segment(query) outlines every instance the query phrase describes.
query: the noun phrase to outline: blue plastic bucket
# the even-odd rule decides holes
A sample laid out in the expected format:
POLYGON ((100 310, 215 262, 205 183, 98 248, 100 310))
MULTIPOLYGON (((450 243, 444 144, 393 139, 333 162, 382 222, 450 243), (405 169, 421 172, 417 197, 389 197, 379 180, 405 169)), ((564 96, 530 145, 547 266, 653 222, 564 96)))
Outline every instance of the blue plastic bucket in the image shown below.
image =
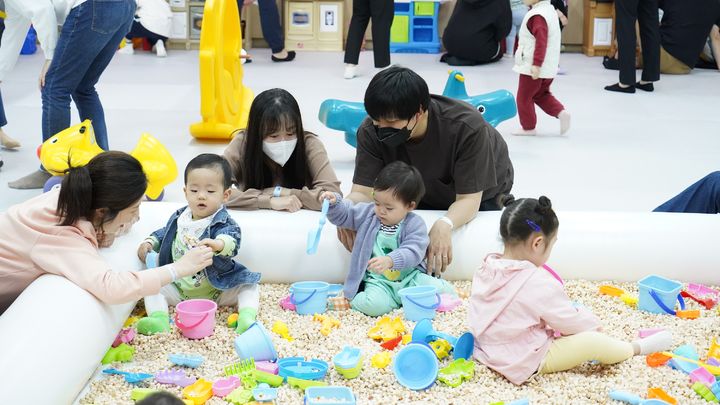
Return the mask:
POLYGON ((638 281, 639 293, 638 309, 654 313, 675 315, 675 304, 676 300, 680 302, 681 309, 685 309, 685 304, 680 292, 682 288, 682 284, 678 282, 655 275, 650 275, 638 281))
POLYGON ((427 344, 417 343, 413 342, 404 347, 395 357, 393 364, 393 371, 399 383, 408 388, 414 390, 423 390, 432 386, 437 378, 439 367, 438 361, 435 353, 427 344))
POLYGON ((432 286, 416 286, 401 289, 398 293, 400 295, 403 306, 405 319, 412 321, 419 321, 423 319, 433 319, 440 304, 441 300, 436 287, 432 286))
POLYGON ((277 353, 270 337, 266 329, 260 323, 255 322, 243 333, 235 338, 234 344, 237 354, 241 360, 252 358, 256 361, 273 361, 277 359, 277 353))
POLYGON ((296 313, 303 315, 311 315, 317 313, 326 313, 328 292, 330 287, 329 283, 318 281, 305 281, 293 283, 290 288, 291 297, 291 301, 296 307, 296 313))

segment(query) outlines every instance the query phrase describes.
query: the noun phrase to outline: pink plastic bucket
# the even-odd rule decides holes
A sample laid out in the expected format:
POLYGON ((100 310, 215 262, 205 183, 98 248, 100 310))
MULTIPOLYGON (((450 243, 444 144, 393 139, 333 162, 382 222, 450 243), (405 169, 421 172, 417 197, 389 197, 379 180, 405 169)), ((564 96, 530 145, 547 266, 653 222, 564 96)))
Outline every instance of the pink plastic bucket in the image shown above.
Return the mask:
POLYGON ((205 299, 192 299, 178 303, 176 307, 175 320, 175 324, 181 331, 184 336, 190 339, 200 339, 214 334, 215 319, 215 315, 217 308, 217 304, 213 301, 205 299))

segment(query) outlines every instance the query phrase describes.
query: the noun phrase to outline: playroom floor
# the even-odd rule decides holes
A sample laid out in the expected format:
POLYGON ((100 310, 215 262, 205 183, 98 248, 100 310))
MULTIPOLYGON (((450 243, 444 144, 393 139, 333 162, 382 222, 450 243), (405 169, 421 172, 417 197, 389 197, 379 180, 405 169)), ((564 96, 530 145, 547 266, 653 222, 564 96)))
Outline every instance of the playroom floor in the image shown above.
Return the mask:
MULTIPOLYGON (((508 143, 515 170, 514 193, 517 197, 547 195, 560 210, 648 211, 709 172, 719 169, 717 157, 720 146, 717 90, 720 86, 720 75, 717 71, 697 70, 686 76, 663 75, 654 93, 619 94, 606 92, 601 87, 617 81, 617 72, 602 69, 601 58, 589 58, 580 54, 562 54, 561 65, 569 74, 557 78, 553 86, 554 92, 572 114, 572 127, 567 137, 557 137, 558 122, 539 111, 538 131, 548 136, 516 137, 509 134, 519 124, 516 118, 501 124, 499 129, 508 143)), ((98 90, 105 107, 111 148, 130 152, 143 130, 161 139, 174 155, 181 170, 190 159, 201 152, 221 152, 225 144, 198 142, 189 136, 188 126, 200 118, 197 51, 170 51, 167 58, 161 59, 147 52, 116 56, 100 81, 98 90)), ((245 66, 245 83, 256 93, 272 87, 285 87, 299 100, 306 128, 319 134, 327 147, 330 158, 346 192, 350 188, 354 163, 354 149, 344 143, 342 134, 324 127, 316 118, 320 103, 329 97, 361 102, 368 82, 376 71, 372 66, 372 52, 362 52, 359 78, 343 80, 342 53, 301 52, 293 63, 272 63, 267 49, 252 49, 253 63, 245 66)), ((41 105, 37 82, 42 55, 22 56, 17 66, 1 85, 9 124, 5 128, 6 132, 22 141, 24 147, 16 151, 1 151, 5 164, 0 171, 0 210, 38 194, 38 190, 21 192, 7 188, 7 183, 36 169, 38 162, 35 151, 41 140, 41 105)), ((469 94, 480 94, 500 89, 516 92, 517 76, 511 70, 512 60, 504 59, 494 65, 463 68, 469 94)), ((448 66, 438 62, 438 55, 393 54, 393 62, 413 68, 426 79, 432 92, 441 93, 447 78, 448 66)), ((182 183, 180 179, 166 189, 166 200, 182 201, 182 183)), ((73 112, 73 124, 78 122, 77 114, 73 112)))
MULTIPOLYGON (((664 366, 657 368, 647 367, 644 356, 637 356, 618 365, 608 366, 587 364, 567 372, 538 376, 522 386, 515 386, 485 366, 475 364, 474 377, 457 388, 451 388, 439 382, 426 391, 414 392, 398 384, 390 366, 384 369, 373 368, 369 358, 384 350, 366 334, 377 320, 354 311, 328 311, 327 315, 339 319, 342 324, 326 337, 319 333, 320 323, 312 321, 312 316, 304 316, 282 310, 277 302, 288 294, 287 285, 262 284, 259 321, 269 330, 275 321, 285 321, 294 340, 290 343, 271 331, 271 337, 280 357, 302 356, 324 360, 331 365, 324 380, 327 384, 351 387, 359 404, 419 404, 436 405, 483 404, 529 398, 532 404, 591 404, 610 403, 608 393, 615 389, 630 392, 645 398, 648 387, 660 387, 677 399, 679 404, 705 404, 689 387, 687 375, 664 366), (357 379, 345 380, 332 368, 332 357, 346 346, 360 347, 364 356, 363 370, 357 379)), ((584 305, 601 318, 605 332, 614 337, 625 340, 636 339, 638 329, 663 327, 674 333, 673 348, 683 344, 693 345, 703 357, 707 352, 711 336, 717 333, 718 311, 702 311, 702 318, 695 320, 683 320, 676 317, 641 312, 622 303, 619 299, 597 294, 599 282, 567 281, 566 289, 571 299, 584 305)), ((217 316, 214 336, 195 341, 183 338, 175 327, 171 333, 152 336, 138 336, 131 344, 136 348, 134 363, 114 364, 124 371, 152 373, 172 367, 166 356, 174 352, 199 353, 207 360, 198 370, 186 369, 189 375, 214 381, 223 376, 222 367, 237 361, 233 343, 236 333, 224 324, 232 308, 222 308, 217 316)), ((118 376, 98 377, 91 385, 86 396, 79 402, 83 405, 133 404, 129 398, 133 387, 118 376)), ((467 330, 468 301, 464 300, 462 306, 451 312, 438 314, 433 322, 434 329, 457 336, 467 330)), ((278 404, 302 404, 302 392, 284 384, 278 392, 278 404)), ((167 390, 179 395, 180 389, 147 382, 140 386, 167 390)), ((615 284, 632 294, 638 294, 634 283, 615 284)), ((471 282, 456 282, 460 290, 468 290, 471 282)), ((227 404, 224 400, 214 397, 207 404, 227 404)), ((410 334, 415 322, 403 321, 410 334)), ((397 310, 389 315, 403 317, 403 310, 397 310)), ((403 345, 391 352, 394 359, 403 345)), ((439 367, 447 366, 449 359, 443 359, 439 367)), ((700 307, 690 302, 692 309, 700 307)))

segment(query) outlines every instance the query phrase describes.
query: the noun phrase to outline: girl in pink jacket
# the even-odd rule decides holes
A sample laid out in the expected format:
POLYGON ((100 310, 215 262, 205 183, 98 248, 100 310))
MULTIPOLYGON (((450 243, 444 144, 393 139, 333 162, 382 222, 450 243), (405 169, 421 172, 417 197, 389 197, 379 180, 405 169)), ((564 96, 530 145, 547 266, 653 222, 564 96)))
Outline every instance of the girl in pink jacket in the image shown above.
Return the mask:
POLYGON ((557 238, 559 222, 548 198, 543 196, 538 199, 528 198, 517 200, 510 194, 503 201, 505 209, 501 217, 500 232, 505 246, 503 254, 489 254, 474 276, 470 303, 469 322, 475 340, 474 357, 487 366, 503 375, 514 384, 521 384, 537 373, 550 373, 567 370, 593 359, 606 365, 621 362, 635 355, 643 355, 667 349, 673 343, 670 332, 663 332, 632 342, 622 341, 599 332, 601 324, 597 316, 582 307, 576 307, 567 296, 560 281, 542 267, 549 257, 557 238))

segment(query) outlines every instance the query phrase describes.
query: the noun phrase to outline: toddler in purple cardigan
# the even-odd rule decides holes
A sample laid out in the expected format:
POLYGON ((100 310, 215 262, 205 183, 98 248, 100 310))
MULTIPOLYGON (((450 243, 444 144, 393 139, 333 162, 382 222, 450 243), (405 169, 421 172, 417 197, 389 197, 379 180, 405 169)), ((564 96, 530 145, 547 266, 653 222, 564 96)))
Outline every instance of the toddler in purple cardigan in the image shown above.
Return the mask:
POLYGON ((447 281, 427 275, 424 258, 429 242, 427 227, 423 219, 413 212, 424 193, 423 179, 417 169, 403 162, 396 161, 383 168, 373 185, 373 203, 362 203, 354 204, 348 200, 343 200, 339 194, 328 192, 321 194, 320 199, 328 199, 331 203, 328 213, 328 220, 336 226, 356 230, 357 234, 351 255, 351 266, 344 285, 344 297, 350 301, 351 308, 370 316, 380 316, 400 307, 401 301, 398 291, 402 288, 421 285, 431 285, 436 287, 439 293, 455 294, 455 290, 447 281))

